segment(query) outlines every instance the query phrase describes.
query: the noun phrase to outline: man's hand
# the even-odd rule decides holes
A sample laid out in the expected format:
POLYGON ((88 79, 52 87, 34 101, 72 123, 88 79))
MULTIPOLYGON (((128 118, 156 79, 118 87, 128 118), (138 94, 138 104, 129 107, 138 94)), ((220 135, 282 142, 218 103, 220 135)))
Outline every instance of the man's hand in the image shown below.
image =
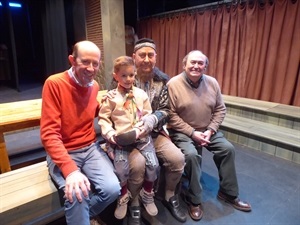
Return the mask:
POLYGON ((73 200, 73 191, 75 191, 76 196, 79 202, 82 202, 82 197, 81 192, 83 193, 84 197, 87 197, 89 195, 90 187, 90 183, 87 177, 79 171, 74 171, 67 176, 66 181, 65 192, 65 196, 72 204, 73 200))
POLYGON ((208 130, 204 132, 196 131, 194 132, 192 136, 192 139, 200 145, 203 146, 207 146, 210 142, 211 132, 208 130))
POLYGON ((102 102, 106 101, 106 99, 113 99, 117 93, 116 89, 113 90, 108 92, 103 95, 101 99, 101 103, 104 103, 102 102))
POLYGON ((143 124, 144 122, 144 127, 143 129, 146 134, 149 134, 157 124, 158 122, 158 120, 156 116, 152 114, 148 115, 142 118, 143 124))

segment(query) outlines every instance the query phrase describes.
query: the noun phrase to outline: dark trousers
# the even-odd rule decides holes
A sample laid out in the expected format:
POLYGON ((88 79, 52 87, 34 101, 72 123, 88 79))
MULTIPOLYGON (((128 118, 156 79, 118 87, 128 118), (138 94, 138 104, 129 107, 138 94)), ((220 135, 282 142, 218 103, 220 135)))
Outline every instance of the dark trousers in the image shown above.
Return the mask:
MULTIPOLYGON (((220 183, 219 186, 220 191, 233 196, 238 196, 238 185, 235 167, 235 151, 234 147, 224 136, 222 132, 218 132, 210 138, 211 143, 207 146, 204 147, 213 154, 213 159, 218 170, 220 183)), ((196 204, 201 204, 201 199, 202 187, 200 182, 202 170, 201 167, 202 156, 201 158, 202 148, 203 147, 194 142, 191 138, 184 134, 170 130, 170 136, 172 140, 177 147, 181 149, 185 156, 185 160, 186 164, 184 170, 184 172, 189 182, 188 189, 186 195, 187 200, 191 203, 196 204)))

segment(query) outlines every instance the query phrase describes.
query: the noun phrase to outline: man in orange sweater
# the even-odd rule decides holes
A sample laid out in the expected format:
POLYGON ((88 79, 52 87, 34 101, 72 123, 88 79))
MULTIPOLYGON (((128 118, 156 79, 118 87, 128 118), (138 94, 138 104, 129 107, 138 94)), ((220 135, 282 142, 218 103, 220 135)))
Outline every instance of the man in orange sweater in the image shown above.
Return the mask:
POLYGON ((89 41, 82 41, 75 44, 72 55, 68 55, 71 66, 69 70, 50 76, 46 81, 43 88, 42 97, 42 111, 40 127, 41 129, 41 139, 47 153, 47 161, 49 169, 49 173, 59 189, 63 190, 65 195, 65 216, 68 224, 90 225, 90 219, 93 219, 111 203, 117 199, 120 191, 120 187, 119 182, 113 170, 113 166, 111 162, 96 140, 96 134, 94 128, 94 118, 98 115, 99 109, 99 104, 97 101, 97 96, 99 89, 99 85, 94 79, 100 67, 101 53, 100 49, 93 43, 89 41))

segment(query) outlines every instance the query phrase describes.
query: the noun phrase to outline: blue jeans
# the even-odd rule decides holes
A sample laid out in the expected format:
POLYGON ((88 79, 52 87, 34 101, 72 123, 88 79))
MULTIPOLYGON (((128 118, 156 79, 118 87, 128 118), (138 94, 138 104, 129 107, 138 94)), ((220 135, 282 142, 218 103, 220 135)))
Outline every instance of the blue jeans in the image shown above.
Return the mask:
MULTIPOLYGON (((86 175, 90 182, 92 191, 90 193, 89 197, 83 197, 83 201, 80 203, 73 192, 73 203, 71 203, 66 199, 64 205, 65 207, 65 215, 67 223, 71 225, 75 224, 86 225, 90 225, 90 218, 94 217, 104 210, 107 206, 116 200, 120 192, 120 187, 118 179, 114 172, 113 166, 106 153, 101 148, 98 142, 84 148, 73 151, 69 153, 72 158, 76 163, 81 172, 86 175)), ((65 190, 65 180, 59 168, 54 163, 48 154, 47 159, 49 174, 57 185, 59 189, 65 190)))

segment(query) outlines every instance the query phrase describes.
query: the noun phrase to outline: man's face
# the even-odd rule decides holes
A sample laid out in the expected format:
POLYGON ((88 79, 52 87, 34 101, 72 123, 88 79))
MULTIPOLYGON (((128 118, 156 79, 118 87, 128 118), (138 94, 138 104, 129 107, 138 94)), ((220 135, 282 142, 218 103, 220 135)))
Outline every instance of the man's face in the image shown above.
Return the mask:
POLYGON ((137 72, 137 74, 146 74, 151 73, 156 63, 156 53, 154 49, 150 47, 143 47, 139 49, 133 54, 133 59, 134 59, 137 72))
POLYGON ((130 89, 132 87, 135 80, 135 70, 134 66, 123 66, 121 67, 120 67, 119 71, 115 73, 113 73, 113 75, 115 79, 118 83, 121 86, 126 89, 130 89))
POLYGON ((100 66, 100 59, 101 55, 98 49, 86 49, 80 48, 78 51, 78 56, 75 58, 72 56, 69 57, 71 63, 74 68, 75 72, 75 76, 82 86, 87 86, 93 81, 97 74, 99 70, 100 66))
POLYGON ((187 59, 186 65, 183 68, 187 75, 190 80, 195 81, 199 80, 203 73, 205 72, 206 68, 206 56, 201 53, 201 52, 196 51, 191 53, 190 53, 187 59))

